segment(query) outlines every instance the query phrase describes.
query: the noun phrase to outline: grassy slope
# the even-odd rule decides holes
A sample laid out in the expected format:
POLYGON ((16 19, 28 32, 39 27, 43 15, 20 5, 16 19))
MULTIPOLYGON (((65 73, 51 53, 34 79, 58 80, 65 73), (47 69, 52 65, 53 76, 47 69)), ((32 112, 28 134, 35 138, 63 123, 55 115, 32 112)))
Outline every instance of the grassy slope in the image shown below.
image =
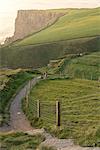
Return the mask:
POLYGON ((92 53, 89 55, 85 55, 85 56, 74 59, 73 59, 70 61, 68 63, 64 68, 64 74, 68 74, 70 76, 75 77, 79 77, 89 79, 94 79, 98 80, 100 76, 100 52, 96 52, 98 53, 92 53))
POLYGON ((100 43, 99 45, 100 39, 100 38, 95 38, 95 37, 93 38, 84 38, 75 40, 63 41, 47 44, 42 45, 38 45, 34 46, 34 45, 23 46, 19 46, 15 47, 16 46, 10 46, 0 49, 0 53, 1 61, 0 63, 1 67, 9 67, 16 68, 20 67, 24 68, 33 67, 35 68, 40 67, 44 65, 48 65, 46 64, 49 63, 49 60, 54 59, 55 59, 62 56, 63 55, 71 53, 75 53, 86 52, 90 51, 90 52, 99 50, 100 48, 100 43))
POLYGON ((47 43, 55 41, 59 41, 69 39, 77 38, 82 37, 86 37, 100 35, 100 30, 99 26, 100 22, 100 14, 99 12, 100 8, 96 9, 83 9, 69 10, 68 14, 67 14, 59 19, 55 24, 48 28, 34 35, 27 38, 26 38, 20 42, 19 42, 15 45, 27 45, 41 43, 47 43))
POLYGON ((10 133, 8 134, 0 135, 0 147, 1 149, 12 150, 24 150, 31 149, 36 150, 39 145, 44 139, 41 135, 33 136, 28 135, 23 133, 10 133))
POLYGON ((58 137, 65 138, 74 138, 78 144, 85 146, 100 146, 99 139, 100 141, 100 95, 99 93, 100 91, 98 87, 98 82, 96 81, 74 79, 72 80, 52 80, 42 81, 36 86, 35 86, 31 92, 29 99, 29 106, 26 111, 26 113, 31 122, 33 126, 35 125, 37 126, 49 128, 53 134, 55 133, 58 137), (61 102, 61 129, 60 131, 55 129, 55 101, 58 100, 61 102), (36 115, 36 100, 40 100, 40 104, 41 108, 40 110, 41 114, 41 118, 37 123, 37 119, 35 119, 36 115))
MULTIPOLYGON (((100 35, 99 24, 98 22, 100 19, 98 19, 99 15, 99 11, 98 11, 100 8, 97 9, 82 9, 76 10, 78 9, 69 10, 71 9, 68 10, 69 14, 65 15, 66 16, 60 18, 55 24, 40 32, 21 41, 15 42, 15 44, 10 45, 6 47, 0 49, 0 53, 1 61, 0 63, 1 67, 9 67, 16 68, 20 67, 24 68, 31 67, 37 68, 47 64, 48 63, 50 59, 55 59, 65 54, 72 53, 86 52, 88 51, 92 52, 93 51, 99 51, 100 47, 100 38, 94 35, 100 35), (87 37, 88 36, 95 36, 93 37, 87 37), (66 40, 66 39, 74 39, 70 40, 66 40), (35 44, 37 43, 43 43, 41 44, 35 44), (79 38, 81 37, 85 37, 86 38, 79 38), (76 39, 72 38, 78 38, 76 39)), ((57 10, 51 10, 54 11, 59 11, 57 10)), ((63 10, 58 10, 61 11, 63 10)))
MULTIPOLYGON (((65 57, 61 59, 55 60, 57 62, 53 64, 52 63, 51 61, 50 67, 46 67, 45 69, 47 70, 49 74, 62 73, 62 75, 68 75, 66 76, 81 78, 88 79, 92 80, 90 79, 98 80, 100 76, 100 52, 94 52, 96 53, 91 53, 87 55, 80 56, 80 57, 74 54, 75 55, 71 54, 73 55, 68 55, 65 57)), ((43 69, 41 68, 40 70, 42 71, 43 69)))

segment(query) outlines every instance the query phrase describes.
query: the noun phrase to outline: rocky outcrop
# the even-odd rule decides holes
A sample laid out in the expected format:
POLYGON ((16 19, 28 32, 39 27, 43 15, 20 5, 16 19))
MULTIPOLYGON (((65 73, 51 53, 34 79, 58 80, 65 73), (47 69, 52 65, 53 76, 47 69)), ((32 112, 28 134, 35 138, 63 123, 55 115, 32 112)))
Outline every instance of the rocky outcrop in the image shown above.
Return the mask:
POLYGON ((13 37, 7 38, 5 41, 5 43, 10 43, 19 39, 22 39, 27 36, 31 34, 39 31, 46 27, 51 25, 52 24, 60 17, 64 15, 64 13, 62 12, 51 11, 47 10, 19 10, 17 16, 16 20, 15 21, 15 31, 13 37))

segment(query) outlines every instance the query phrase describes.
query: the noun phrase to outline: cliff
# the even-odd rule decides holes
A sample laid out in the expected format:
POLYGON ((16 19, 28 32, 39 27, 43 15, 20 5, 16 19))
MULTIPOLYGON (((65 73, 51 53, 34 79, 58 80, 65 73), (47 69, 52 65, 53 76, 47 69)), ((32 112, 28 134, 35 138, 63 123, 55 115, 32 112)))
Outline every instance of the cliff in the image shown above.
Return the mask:
POLYGON ((52 24, 60 17, 64 15, 64 12, 53 11, 51 10, 52 11, 46 10, 19 10, 17 14, 17 17, 15 21, 15 31, 13 37, 10 37, 5 40, 5 43, 10 43, 19 39, 22 39, 27 36, 31 34, 39 31, 46 27, 51 25, 52 24))

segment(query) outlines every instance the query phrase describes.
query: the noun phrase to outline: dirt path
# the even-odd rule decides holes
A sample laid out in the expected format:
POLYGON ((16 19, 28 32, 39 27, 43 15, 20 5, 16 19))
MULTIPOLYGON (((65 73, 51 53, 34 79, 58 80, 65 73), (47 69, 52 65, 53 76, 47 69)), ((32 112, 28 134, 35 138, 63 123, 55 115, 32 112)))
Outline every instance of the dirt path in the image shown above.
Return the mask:
POLYGON ((25 97, 26 93, 26 91, 29 91, 30 89, 30 84, 31 82, 31 86, 35 85, 37 81, 37 79, 34 79, 29 82, 28 83, 16 96, 11 105, 10 110, 10 125, 12 128, 13 129, 19 131, 23 131, 32 130, 32 128, 29 123, 29 122, 22 111, 21 106, 21 100, 25 97))
POLYGON ((46 139, 43 143, 42 142, 40 146, 50 146, 50 147, 52 146, 56 148, 58 150, 100 150, 100 148, 92 148, 86 147, 88 148, 83 148, 79 146, 75 146, 72 140, 70 139, 58 139, 54 137, 53 137, 43 129, 35 129, 32 127, 31 126, 25 115, 22 111, 21 106, 21 100, 25 97, 26 93, 26 91, 30 91, 31 88, 36 85, 37 81, 38 83, 40 79, 40 77, 36 77, 38 78, 35 78, 28 82, 27 85, 25 85, 15 97, 13 100, 13 101, 10 108, 10 119, 9 126, 5 125, 2 127, 0 127, 0 132, 15 131, 15 132, 20 131, 22 131, 31 135, 38 134, 42 134, 45 138, 46 139))
POLYGON ((2 127, 0 127, 0 132, 5 131, 5 132, 8 131, 12 130, 17 131, 24 131, 33 130, 33 129, 30 124, 23 112, 21 108, 21 100, 25 97, 26 93, 27 90, 29 92, 32 87, 40 80, 40 77, 36 77, 38 78, 35 78, 28 82, 20 91, 15 97, 13 100, 13 101, 10 108, 10 118, 9 125, 5 125, 2 127))

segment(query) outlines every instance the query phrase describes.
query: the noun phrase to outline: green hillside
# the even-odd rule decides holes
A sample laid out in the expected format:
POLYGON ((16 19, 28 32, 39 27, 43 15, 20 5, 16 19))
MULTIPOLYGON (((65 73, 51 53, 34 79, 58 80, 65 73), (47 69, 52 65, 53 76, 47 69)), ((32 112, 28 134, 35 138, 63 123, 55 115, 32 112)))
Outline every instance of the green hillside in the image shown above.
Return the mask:
MULTIPOLYGON (((43 66, 48 64, 50 59, 56 59, 66 54, 73 54, 83 52, 88 52, 99 51, 100 49, 100 32, 99 23, 100 25, 99 12, 100 8, 95 8, 97 9, 68 9, 66 14, 62 17, 55 23, 49 27, 39 32, 20 41, 20 40, 5 47, 0 48, 0 53, 1 61, 0 63, 1 67, 16 68, 20 68, 18 67, 25 68, 33 67, 35 68, 43 66)), ((58 10, 50 10, 53 11, 58 11, 58 10)), ((59 10, 60 11, 63 11, 61 10, 63 9, 59 10)), ((64 11, 66 11, 66 10, 62 10, 64 11)))
POLYGON ((80 9, 72 10, 68 11, 68 13, 62 17, 54 24, 48 28, 38 33, 27 38, 26 38, 20 42, 19 42, 15 45, 26 45, 42 43, 46 43, 51 42, 64 40, 69 39, 84 37, 86 37, 100 35, 100 30, 99 26, 100 22, 100 9, 98 8, 96 9, 80 9))
MULTIPOLYGON (((63 75, 65 75, 71 77, 75 77, 85 79, 94 80, 98 80, 100 76, 100 52, 94 52, 96 53, 91 53, 87 55, 85 55, 81 53, 82 56, 74 54, 68 55, 63 58, 61 58, 57 60, 50 61, 50 62, 49 66, 51 67, 47 67, 44 69, 48 70, 48 74, 57 74, 55 73, 59 74, 59 73, 63 75)), ((40 70, 42 70, 41 68, 40 70)))
POLYGON ((34 68, 41 67, 48 64, 50 59, 57 59, 57 58, 67 54, 70 54, 84 52, 88 52, 99 51, 100 49, 100 38, 98 37, 94 37, 90 38, 82 38, 74 40, 63 41, 51 43, 49 44, 37 45, 17 46, 8 46, 0 49, 0 55, 1 59, 0 64, 1 67, 16 68, 20 68, 18 67, 25 68, 30 68, 28 67, 34 68))
POLYGON ((85 55, 85 56, 73 59, 72 58, 70 62, 67 62, 69 63, 65 66, 64 70, 64 74, 68 74, 69 76, 82 78, 87 79, 92 79, 90 80, 94 79, 98 80, 100 76, 100 52, 96 52, 98 53, 93 53, 89 55, 85 55))

